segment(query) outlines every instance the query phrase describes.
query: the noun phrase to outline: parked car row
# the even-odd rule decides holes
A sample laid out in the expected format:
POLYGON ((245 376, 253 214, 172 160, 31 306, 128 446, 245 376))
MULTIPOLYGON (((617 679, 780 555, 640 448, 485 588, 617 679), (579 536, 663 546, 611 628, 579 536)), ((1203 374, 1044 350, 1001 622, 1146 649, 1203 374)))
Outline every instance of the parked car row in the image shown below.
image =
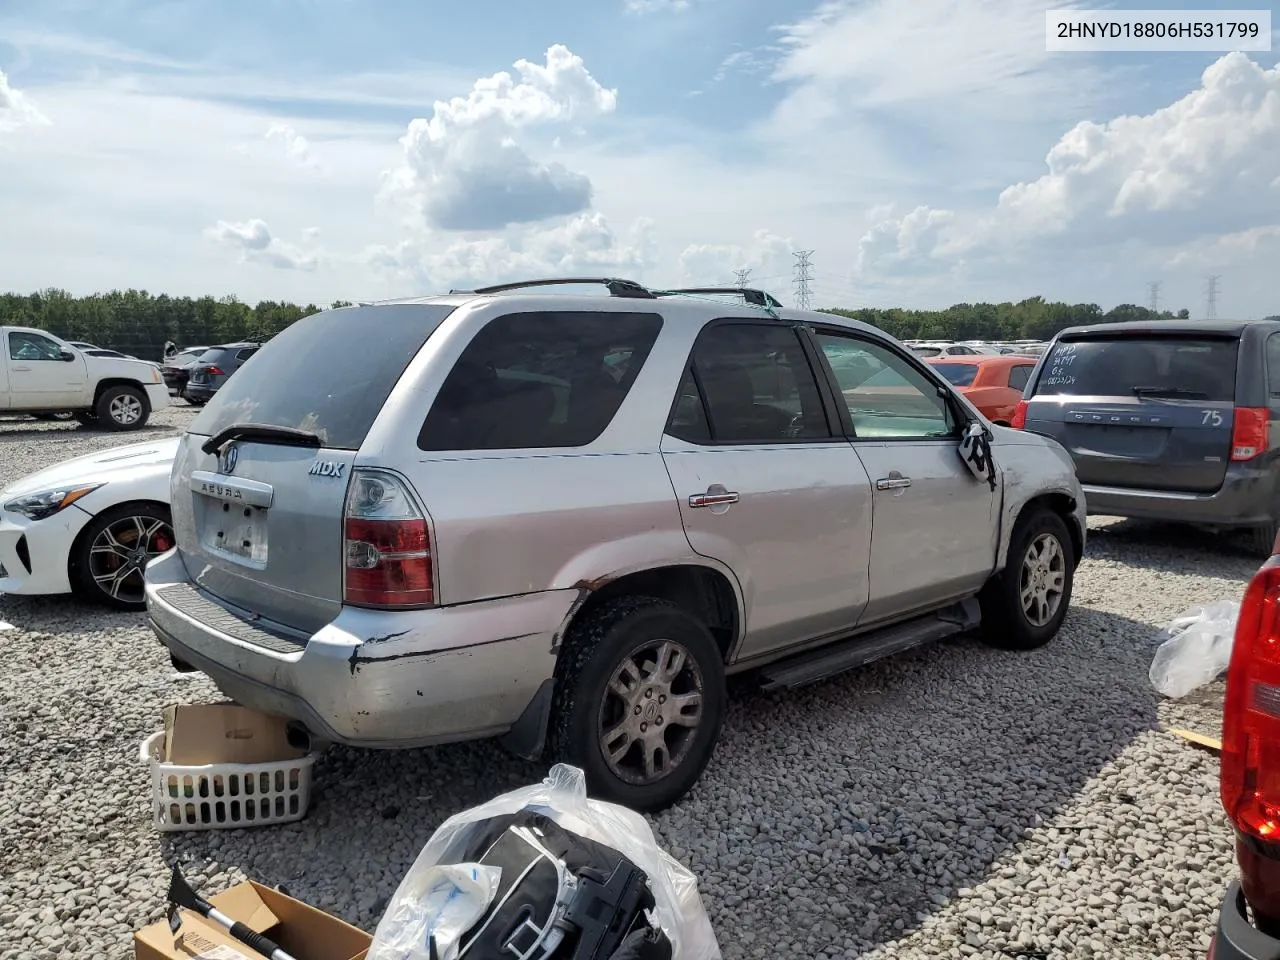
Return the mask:
POLYGON ((962 356, 1011 355, 1038 357, 1043 354, 1046 344, 1037 340, 999 341, 971 340, 961 342, 941 341, 907 340, 903 342, 917 355, 926 359, 962 356))
POLYGON ((167 360, 163 372, 164 380, 171 394, 185 399, 194 406, 204 405, 230 376, 254 355, 261 346, 260 341, 245 341, 210 347, 189 347, 178 352, 167 360))

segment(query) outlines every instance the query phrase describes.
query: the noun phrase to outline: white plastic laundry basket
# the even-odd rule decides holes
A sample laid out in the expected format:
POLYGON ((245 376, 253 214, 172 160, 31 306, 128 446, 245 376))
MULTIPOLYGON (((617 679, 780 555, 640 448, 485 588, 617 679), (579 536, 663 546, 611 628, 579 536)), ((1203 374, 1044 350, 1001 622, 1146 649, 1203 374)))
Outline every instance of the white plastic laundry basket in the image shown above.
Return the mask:
POLYGON ((159 731, 142 742, 139 753, 140 761, 149 764, 152 784, 152 812, 154 827, 163 831, 240 828, 297 821, 305 815, 309 802, 314 753, 292 760, 253 764, 221 763, 190 766, 164 762, 165 731, 159 731))

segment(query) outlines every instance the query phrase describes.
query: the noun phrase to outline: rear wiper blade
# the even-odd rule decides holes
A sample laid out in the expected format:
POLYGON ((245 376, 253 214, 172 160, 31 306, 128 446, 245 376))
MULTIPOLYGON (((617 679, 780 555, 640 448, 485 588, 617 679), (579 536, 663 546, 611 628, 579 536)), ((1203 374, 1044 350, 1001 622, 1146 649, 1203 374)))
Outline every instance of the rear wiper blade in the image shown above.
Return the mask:
POLYGON ((1131 391, 1137 396, 1156 396, 1208 400, 1208 395, 1202 392, 1178 387, 1134 386, 1131 391))
POLYGON ((212 455, 228 442, 235 439, 258 440, 291 446, 320 448, 324 445, 322 439, 313 432, 291 427, 250 423, 239 423, 227 427, 205 441, 201 448, 204 453, 212 455))

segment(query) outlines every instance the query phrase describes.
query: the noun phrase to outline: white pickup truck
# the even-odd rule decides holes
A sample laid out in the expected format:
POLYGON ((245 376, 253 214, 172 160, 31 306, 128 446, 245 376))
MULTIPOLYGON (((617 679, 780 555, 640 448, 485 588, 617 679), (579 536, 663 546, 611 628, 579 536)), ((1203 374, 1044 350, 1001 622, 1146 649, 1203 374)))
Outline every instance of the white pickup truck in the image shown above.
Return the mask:
POLYGON ((89 355, 48 332, 23 327, 0 326, 0 414, 27 414, 43 418, 70 415, 82 423, 117 431, 136 430, 146 423, 152 411, 169 405, 169 397, 159 366, 143 360, 89 355))

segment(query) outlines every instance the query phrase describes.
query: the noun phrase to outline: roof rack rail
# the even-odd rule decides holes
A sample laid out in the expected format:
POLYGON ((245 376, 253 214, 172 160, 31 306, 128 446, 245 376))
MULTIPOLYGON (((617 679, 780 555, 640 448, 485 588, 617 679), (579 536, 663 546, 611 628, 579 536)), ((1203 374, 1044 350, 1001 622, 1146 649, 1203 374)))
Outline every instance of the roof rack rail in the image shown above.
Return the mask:
POLYGON ((634 281, 618 278, 571 278, 539 279, 506 283, 468 290, 451 290, 449 294, 459 294, 472 293, 481 295, 498 293, 532 287, 560 285, 585 284, 597 284, 605 286, 611 296, 627 298, 654 299, 655 294, 642 285, 634 281))
POLYGON ((705 287, 671 289, 654 291, 656 296, 730 294, 742 296, 747 303, 770 308, 781 308, 783 304, 767 292, 758 289, 733 286, 705 287))

